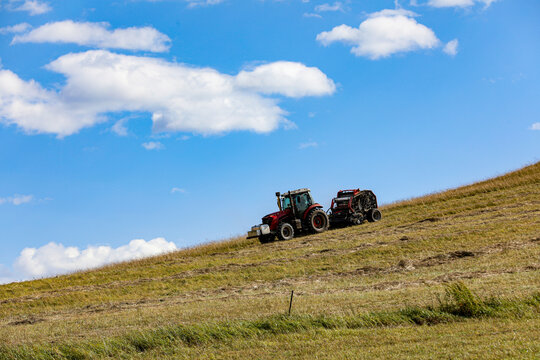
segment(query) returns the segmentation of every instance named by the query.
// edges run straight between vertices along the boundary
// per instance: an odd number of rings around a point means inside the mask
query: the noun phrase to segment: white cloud
[[[473,6],[476,3],[480,3],[484,5],[484,9],[489,7],[492,3],[497,0],[429,0],[427,4],[430,6],[440,8],[453,7],[457,7],[464,8]]]
[[[305,142],[307,143],[302,143],[299,145],[299,149],[303,149],[310,148],[318,147],[319,144],[316,142]]]
[[[12,0],[9,2],[12,7],[9,8],[13,11],[25,11],[32,15],[38,15],[43,14],[52,10],[52,9],[47,3],[36,0],[26,0],[20,5],[21,1]]]
[[[171,190],[171,192],[172,194],[177,193],[186,193],[186,190],[182,188],[174,187]]]
[[[540,122],[535,122],[537,123],[533,123],[530,128],[532,130],[540,130]]]
[[[450,41],[444,46],[443,51],[447,54],[451,56],[455,56],[457,54],[458,50],[458,43],[459,45],[458,39],[455,39]]]
[[[33,199],[33,195],[21,195],[15,194],[17,195],[9,196],[11,197],[0,198],[0,205],[6,203],[7,203],[18,206],[19,205],[31,202]]]
[[[277,105],[277,100],[261,95],[274,93],[293,97],[326,95],[335,92],[335,84],[319,69],[292,62],[280,62],[263,65],[235,76],[220,73],[212,68],[198,68],[154,58],[115,54],[104,50],[94,50],[86,52],[67,54],[48,64],[46,68],[66,76],[66,84],[58,90],[47,90],[34,80],[25,81],[9,70],[0,70],[0,122],[16,125],[27,133],[52,133],[62,137],[107,120],[104,114],[118,112],[148,112],[152,114],[154,131],[179,131],[206,134],[217,134],[238,130],[246,130],[262,133],[273,131],[281,124],[286,124],[285,111]]]
[[[343,3],[338,1],[337,1],[332,4],[330,4],[326,3],[318,5],[315,7],[315,11],[320,12],[344,11]]]
[[[112,131],[119,136],[127,136],[128,134],[128,130],[126,124],[129,119],[128,118],[124,118],[119,120],[111,127],[111,129]]]
[[[17,33],[25,32],[31,28],[31,27],[32,26],[27,23],[21,23],[14,25],[0,28],[0,34]]]
[[[13,38],[12,44],[21,43],[72,43],[85,46],[104,48],[110,48],[134,50],[143,50],[155,52],[163,52],[168,50],[170,46],[170,38],[166,35],[149,26],[143,27],[133,27],[121,29],[108,30],[109,23],[76,22],[69,20],[64,21],[48,23],[37,28],[25,34],[17,35]]]
[[[319,14],[313,13],[305,13],[304,12],[303,17],[310,18],[321,18],[323,17]]]
[[[440,42],[433,31],[424,25],[418,23],[413,17],[416,16],[413,12],[401,9],[395,10],[386,9],[372,14],[356,28],[351,27],[345,24],[335,27],[330,31],[321,33],[317,35],[317,40],[325,46],[329,45],[334,42],[342,42],[348,44],[353,45],[351,52],[357,56],[365,56],[373,60],[389,56],[396,53],[405,52],[421,49],[430,49],[438,46]]]
[[[15,262],[14,267],[15,271],[20,279],[38,278],[62,274],[99,267],[108,264],[143,258],[177,250],[176,245],[172,242],[168,242],[163,238],[156,238],[149,241],[138,239],[130,241],[129,244],[115,248],[108,246],[90,246],[82,250],[77,247],[67,247],[61,244],[52,242],[39,248],[24,248]]]
[[[308,67],[300,63],[281,61],[268,64],[261,65],[251,70],[242,71],[237,75],[236,80],[237,85],[246,89],[265,94],[279,94],[291,97],[320,96],[332,94],[335,90],[335,84],[321,71],[315,67]]]
[[[164,146],[161,142],[157,142],[151,141],[150,142],[146,142],[141,145],[147,150],[160,150],[164,148]]]

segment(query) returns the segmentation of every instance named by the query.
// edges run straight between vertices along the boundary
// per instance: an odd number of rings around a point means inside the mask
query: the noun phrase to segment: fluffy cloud
[[[451,56],[455,56],[457,54],[458,50],[458,43],[459,45],[458,39],[455,39],[450,41],[444,46],[443,51],[447,54]]]
[[[234,76],[223,74],[211,68],[198,68],[154,58],[122,55],[102,50],[95,50],[79,53],[67,54],[48,64],[45,68],[64,75],[67,83],[59,90],[47,90],[33,80],[25,81],[9,70],[0,70],[0,122],[16,125],[27,133],[51,133],[63,137],[106,120],[105,113],[126,111],[151,113],[155,131],[180,131],[207,134],[216,134],[236,130],[246,130],[264,133],[274,130],[282,123],[286,123],[283,110],[278,106],[276,99],[266,97],[261,94],[280,94],[293,97],[326,95],[335,92],[335,84],[318,69],[293,62],[281,62],[262,65]]]
[[[178,193],[186,193],[186,190],[182,188],[174,187],[171,190],[171,194]]]
[[[17,206],[23,204],[31,202],[33,199],[33,195],[21,195],[15,194],[17,195],[9,196],[11,197],[0,198],[0,205],[5,203],[9,203]]]
[[[540,130],[540,122],[537,122],[532,124],[530,129],[533,130]]]
[[[8,2],[10,6],[9,8],[13,11],[25,11],[32,15],[38,15],[43,14],[52,10],[52,9],[47,3],[36,0],[26,0],[23,2],[16,0],[12,0]]]
[[[27,23],[21,23],[11,26],[9,26],[0,28],[0,34],[17,33],[25,32],[32,27]]]
[[[315,67],[307,67],[300,63],[281,61],[259,66],[249,71],[242,71],[237,75],[236,80],[237,85],[246,89],[265,94],[279,94],[295,98],[309,96],[319,96],[331,94],[335,91],[335,84],[321,71]]]
[[[170,38],[164,34],[151,27],[135,27],[120,29],[108,30],[109,24],[105,23],[77,22],[70,20],[67,20],[58,22],[48,23],[37,28],[25,34],[18,35],[14,37],[12,43],[72,43],[91,47],[108,48],[135,50],[143,50],[155,52],[163,52],[168,50],[170,46]]]
[[[160,150],[164,148],[164,146],[161,142],[157,142],[151,141],[150,142],[146,142],[142,144],[142,148],[143,147],[147,150]]]
[[[107,264],[143,258],[177,250],[176,245],[172,242],[168,242],[163,238],[156,238],[149,241],[138,239],[130,241],[129,244],[115,248],[108,246],[90,246],[82,250],[77,247],[67,247],[61,244],[52,242],[39,248],[25,248],[15,262],[14,267],[15,271],[20,279],[25,279],[38,278],[62,274],[99,267]]]
[[[439,40],[431,29],[417,22],[414,18],[415,14],[409,11],[401,9],[397,10],[387,10],[389,9],[371,14],[368,18],[360,24],[358,28],[354,28],[344,24],[333,28],[331,31],[323,32],[317,35],[317,40],[321,43],[326,46],[334,42],[342,42],[348,44],[353,45],[351,52],[357,56],[365,56],[371,59],[377,59],[389,56],[396,53],[405,52],[421,49],[428,49],[433,48],[439,45]]]
[[[451,7],[459,7],[463,8],[472,6],[476,3],[483,3],[485,8],[489,7],[492,3],[497,0],[429,0],[428,3],[429,6],[440,8]]]

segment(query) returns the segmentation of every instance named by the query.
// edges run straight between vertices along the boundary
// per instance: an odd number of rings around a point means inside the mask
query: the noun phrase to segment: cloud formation
[[[85,22],[75,22],[71,20],[54,22],[43,25],[25,34],[17,35],[13,38],[12,44],[21,43],[72,43],[84,46],[113,49],[140,50],[155,52],[166,52],[170,47],[170,38],[166,35],[149,26],[143,27],[133,27],[121,29],[108,30],[109,24],[103,22],[99,23]]]
[[[12,26],[8,26],[0,28],[0,34],[17,33],[25,32],[31,28],[31,25],[27,23],[20,23]]]
[[[532,124],[530,129],[533,130],[539,130],[540,132],[540,122],[537,122]]]
[[[440,8],[453,7],[457,7],[464,8],[473,6],[475,3],[479,3],[483,4],[485,9],[488,7],[497,0],[429,0],[427,4],[430,6]]]
[[[458,50],[458,46],[459,44],[458,39],[455,39],[450,41],[444,46],[443,51],[447,54],[451,56],[455,56],[457,54]]]
[[[308,96],[321,96],[330,94],[335,91],[335,84],[321,71],[315,67],[307,67],[300,63],[284,61],[279,61],[273,63],[262,65],[248,71],[241,71],[236,77],[236,82],[239,87],[263,94],[278,94],[290,97],[296,98]]]
[[[90,246],[82,250],[77,247],[67,247],[62,244],[51,242],[39,248],[25,248],[16,260],[14,264],[14,270],[19,280],[46,277],[99,267],[108,264],[143,258],[177,250],[176,245],[172,242],[168,242],[163,238],[156,238],[149,241],[138,239],[130,241],[129,244],[115,248],[108,246]]]
[[[315,7],[315,11],[319,12],[323,12],[344,11],[344,7],[342,2],[338,1],[337,1],[332,4],[325,3],[318,5]]]
[[[146,142],[142,144],[142,148],[143,147],[147,150],[160,150],[164,148],[164,146],[161,142],[151,141],[150,142]]]
[[[46,13],[52,10],[52,9],[47,3],[36,0],[26,0],[23,2],[16,0],[10,0],[9,3],[10,7],[8,8],[13,11],[24,11],[28,12],[32,16]]]
[[[0,205],[6,203],[8,203],[16,206],[27,203],[31,202],[33,199],[33,195],[21,195],[17,194],[9,197],[0,198]]]
[[[413,12],[401,9],[395,10],[386,9],[372,14],[356,28],[344,24],[335,27],[331,30],[318,34],[316,38],[322,45],[327,46],[335,42],[342,42],[353,46],[351,52],[357,56],[365,56],[373,60],[389,56],[397,53],[413,51],[419,49],[430,49],[438,46],[440,42],[433,31],[424,25],[418,23],[414,18],[416,16]]]
[[[27,133],[51,133],[63,137],[108,120],[104,114],[114,112],[150,112],[152,116],[154,131],[179,131],[206,134],[218,134],[236,130],[244,130],[265,133],[275,130],[281,123],[287,123],[284,110],[277,105],[277,99],[268,97],[263,94],[275,94],[293,97],[330,95],[336,90],[333,81],[317,68],[291,62],[270,63],[240,72],[237,76],[223,74],[211,68],[198,68],[149,57],[122,55],[103,50],[92,50],[87,52],[67,54],[48,64],[45,68],[66,76],[66,84],[59,90],[47,90],[34,80],[25,81],[9,70],[0,70],[0,122],[15,125]]]

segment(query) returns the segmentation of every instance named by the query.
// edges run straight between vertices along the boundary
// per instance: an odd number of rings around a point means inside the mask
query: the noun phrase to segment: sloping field
[[[242,238],[207,245],[162,256],[49,279],[0,286],[0,359],[171,358],[303,358],[307,359],[328,358],[540,358],[540,336],[540,162],[512,173],[480,183],[387,206],[382,209],[383,221],[264,245]],[[291,289],[295,293],[291,316],[287,315]]]

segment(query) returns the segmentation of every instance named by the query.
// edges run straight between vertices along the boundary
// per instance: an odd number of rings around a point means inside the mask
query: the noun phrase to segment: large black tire
[[[382,215],[380,211],[376,208],[372,209],[370,209],[367,214],[367,218],[369,222],[374,222],[379,221],[382,217]]]
[[[275,237],[275,235],[273,234],[266,234],[268,235],[263,235],[259,236],[259,240],[261,244],[268,243],[274,241]]]
[[[294,229],[291,224],[287,223],[288,222],[284,222],[280,224],[279,225],[277,231],[277,235],[280,240],[289,240],[293,238],[294,236]]]
[[[307,218],[308,226],[311,231],[315,233],[321,233],[327,230],[329,226],[329,220],[327,214],[321,209],[314,209],[309,213]]]

